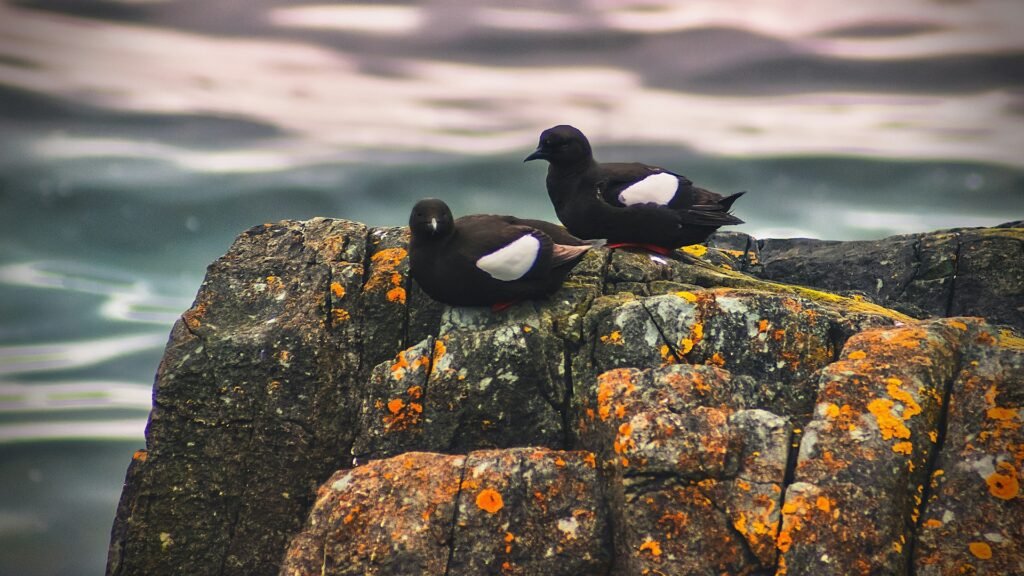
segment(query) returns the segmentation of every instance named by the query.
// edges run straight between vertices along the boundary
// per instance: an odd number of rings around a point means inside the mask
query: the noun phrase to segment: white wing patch
[[[519,279],[529,271],[537,259],[540,249],[540,241],[531,234],[527,234],[495,251],[480,258],[476,262],[476,266],[494,278],[503,281],[511,281]]]
[[[618,197],[620,202],[627,206],[636,204],[653,203],[666,206],[676,193],[679,182],[675,175],[665,172],[661,172],[647,177],[635,183],[621,191]]]

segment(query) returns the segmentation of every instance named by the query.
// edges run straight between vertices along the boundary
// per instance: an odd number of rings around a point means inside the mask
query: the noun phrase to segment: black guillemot
[[[424,198],[413,207],[410,217],[410,263],[411,275],[424,291],[434,299],[455,306],[491,306],[497,311],[517,301],[545,296],[558,289],[570,270],[588,250],[604,243],[581,240],[568,233],[563,227],[548,222],[495,215],[471,215],[454,219],[451,210],[442,200]]]
[[[548,161],[547,190],[559,219],[573,235],[582,238],[607,238],[609,247],[638,246],[664,254],[677,247],[704,242],[719,226],[744,223],[740,219],[730,214],[731,204],[745,192],[725,196],[697,187],[685,176],[642,163],[598,163],[594,158],[589,141],[581,131],[570,125],[559,125],[543,131],[537,149],[523,161],[543,159]]]

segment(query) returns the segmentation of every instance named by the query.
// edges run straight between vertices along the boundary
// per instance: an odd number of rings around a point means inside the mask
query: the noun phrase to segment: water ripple
[[[148,411],[151,406],[151,391],[149,387],[134,383],[87,380],[83,381],[66,381],[47,383],[20,383],[0,382],[0,414],[9,413],[47,411],[68,411],[118,408],[137,409]]]
[[[44,343],[28,345],[0,347],[0,375],[20,374],[70,369],[96,365],[121,357],[143,351],[161,348],[167,343],[167,333],[159,332],[76,342]]]
[[[37,421],[15,424],[0,424],[0,443],[51,440],[73,439],[136,440],[143,438],[147,419],[144,417],[126,419],[93,421]]]
[[[174,322],[182,310],[187,309],[190,300],[180,297],[157,295],[149,283],[115,270],[62,261],[35,261],[8,265],[0,267],[0,283],[21,286],[72,291],[100,295],[107,298],[98,311],[105,318],[118,321],[137,322],[167,326]]]

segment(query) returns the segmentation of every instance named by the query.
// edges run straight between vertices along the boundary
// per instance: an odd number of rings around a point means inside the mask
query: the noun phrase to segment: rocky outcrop
[[[210,270],[193,306],[175,325],[157,377],[146,448],[133,458],[113,529],[107,574],[897,574],[1012,573],[1024,571],[1019,482],[1023,457],[1020,407],[1024,396],[1024,341],[1012,332],[975,318],[919,320],[910,317],[987,310],[1021,293],[1021,276],[1006,276],[1015,264],[993,264],[1020,254],[1021,228],[983,229],[888,239],[878,245],[910,247],[910,272],[893,293],[864,290],[851,266],[857,250],[830,243],[831,263],[801,264],[806,283],[846,292],[845,296],[784,282],[774,242],[719,236],[712,247],[690,246],[674,260],[600,248],[587,255],[551,299],[519,304],[504,312],[440,306],[410,282],[403,228],[371,228],[341,220],[316,219],[257,227],[245,233]],[[787,253],[789,263],[822,257],[806,241]],[[955,266],[947,276],[939,255],[948,253],[955,235]],[[992,313],[993,321],[1015,324],[1012,307]],[[946,298],[941,309],[927,296],[934,293]]]
[[[738,269],[765,279],[809,286],[840,293],[857,293],[878,303],[917,317],[982,316],[997,324],[1006,324],[1024,331],[1024,232],[1024,222],[1018,221],[991,228],[970,228],[904,235],[869,241],[827,241],[801,238],[758,240],[742,233],[718,233],[710,243],[737,257]]]

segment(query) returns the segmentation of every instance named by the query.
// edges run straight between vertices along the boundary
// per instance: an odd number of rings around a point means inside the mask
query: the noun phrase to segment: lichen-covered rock
[[[519,449],[472,452],[467,458],[454,528],[452,557],[447,574],[461,576],[480,574],[558,575],[605,574],[611,558],[607,514],[592,453],[577,451],[571,452],[525,448]]]
[[[472,452],[464,457],[412,452],[337,473],[323,485],[303,531],[293,539],[280,573],[287,576],[389,574],[443,575],[508,574],[576,575],[605,573],[611,558],[606,509],[599,495],[599,485],[592,454],[531,448]]]
[[[424,401],[425,430],[432,449],[463,451],[484,447],[507,447],[531,444],[560,447],[564,439],[563,423],[560,410],[565,400],[562,351],[559,341],[545,331],[528,325],[506,324],[493,329],[449,331],[438,337]]]
[[[227,254],[212,265],[191,309],[176,323],[156,377],[153,409],[147,431],[147,449],[135,457],[131,481],[123,491],[108,563],[108,574],[274,574],[290,535],[295,532],[310,504],[310,479],[323,478],[342,465],[354,435],[359,381],[359,331],[358,297],[363,276],[367,229],[358,223],[317,219],[300,224],[287,223],[255,227],[239,237]]]
[[[812,374],[834,360],[838,350],[847,336],[869,326],[888,325],[899,318],[844,308],[829,300],[817,301],[792,295],[758,290],[725,288],[684,290],[656,296],[637,298],[630,295],[618,295],[597,299],[585,319],[585,336],[593,350],[589,356],[577,356],[574,371],[585,387],[592,386],[597,373],[620,367],[652,367],[683,363],[715,365],[726,369],[736,376],[751,376],[743,393],[751,407],[763,408],[777,413],[810,415],[817,392],[817,383]]]
[[[1024,574],[1024,495],[1019,489],[1024,476],[1024,414],[1024,341],[1000,345],[1000,338],[987,330],[978,329],[969,332],[959,372],[951,388],[944,441],[932,470],[925,509],[919,520],[914,560],[915,573],[924,576],[941,576],[965,574]]]
[[[1024,288],[1020,280],[1024,275],[1024,222],[1017,221],[992,228],[969,228],[895,236],[879,240],[839,242],[798,238],[757,240],[738,233],[718,233],[710,241],[735,257],[737,268],[766,279],[815,287],[830,291],[863,293],[880,303],[920,316],[982,316],[995,323],[1009,324],[1024,331]]]
[[[445,574],[450,554],[451,525],[466,457],[411,452],[401,456],[338,472],[320,487],[305,527],[292,541],[281,569],[282,576],[335,575]]]
[[[849,339],[839,361],[828,366],[822,373],[815,418],[805,427],[793,484],[787,493],[779,545],[788,567],[796,573],[847,574],[899,573],[906,567],[911,525],[917,520],[929,454],[937,438],[946,384],[952,377],[959,357],[959,330],[946,321],[923,325],[866,331]]]
[[[792,428],[786,419],[762,410],[744,410],[744,398],[732,383],[727,372],[712,366],[673,365],[653,370],[615,369],[599,375],[595,407],[585,413],[581,442],[596,453],[600,462],[610,471],[607,490],[612,507],[617,574],[745,574],[772,569],[776,562],[775,537],[779,524],[782,491]]]
[[[773,247],[737,234],[663,258],[628,250],[592,249],[551,298],[520,303],[503,312],[443,306],[429,299],[409,277],[405,230],[319,219],[259,226],[243,234],[210,270],[193,306],[175,326],[157,377],[146,447],[131,464],[113,529],[108,574],[276,574],[353,573],[643,574],[894,573],[1014,572],[1020,552],[1019,446],[1020,338],[968,318],[926,323],[869,301],[879,294],[843,296],[748,275],[777,260]],[[913,273],[892,276],[906,285],[885,296],[915,315],[948,299],[945,311],[970,309],[972,295],[991,308],[1021,292],[1016,229],[966,231],[922,236],[916,245],[891,249],[891,256],[912,254]],[[852,268],[843,270],[850,282],[866,282]]]
[[[424,436],[425,423],[424,410],[425,394],[433,363],[434,353],[437,348],[434,337],[429,337],[419,343],[399,352],[392,362],[382,362],[373,369],[362,399],[358,430],[358,434],[352,446],[352,453],[358,458],[380,458],[420,449],[428,444]]]

